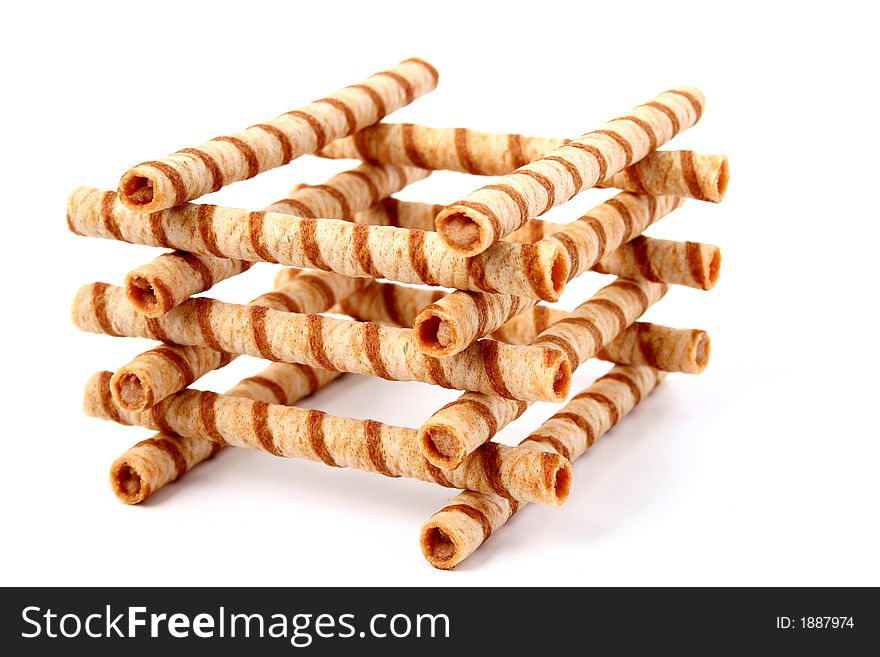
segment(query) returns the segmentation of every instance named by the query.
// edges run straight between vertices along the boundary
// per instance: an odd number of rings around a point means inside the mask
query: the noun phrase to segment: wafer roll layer
[[[661,94],[648,103],[638,106],[625,116],[607,123],[602,129],[587,134],[562,146],[446,207],[435,219],[436,229],[445,243],[456,252],[469,256],[476,255],[535,217],[638,161],[680,132],[696,123],[703,111],[704,99],[700,91],[690,87],[680,87]]]
[[[665,373],[646,367],[629,367],[617,366],[577,396],[533,433],[520,443],[521,446],[564,455],[572,461],[582,455],[590,446],[623,418],[662,381]],[[464,492],[454,498],[422,526],[420,537],[421,547],[426,558],[434,567],[445,569],[452,568],[469,556],[516,513],[522,505],[498,495]]]
[[[167,484],[180,478],[201,462],[214,456],[223,446],[216,442],[200,437],[187,437],[161,432],[135,445],[114,461],[110,469],[110,481],[112,489],[119,499],[128,504],[140,503]],[[226,394],[259,402],[289,405],[311,394],[337,377],[338,373],[312,368],[302,365],[272,364],[258,375],[244,379]]]
[[[569,278],[579,275],[610,255],[623,244],[639,235],[644,229],[681,205],[681,199],[674,197],[653,197],[624,192],[601,204],[570,224],[561,225],[561,229],[548,237],[541,237],[535,244],[536,248],[549,248],[552,243],[565,249],[570,264]],[[533,297],[497,294],[492,295],[461,291],[456,291],[424,309],[414,324],[421,352],[436,357],[447,357],[461,351],[481,337],[489,335],[510,319],[537,303]],[[494,253],[507,242],[502,242],[491,247],[484,255],[491,261]],[[545,229],[538,223],[535,232]],[[531,240],[529,236],[521,234],[522,239]]]
[[[436,70],[423,60],[413,58],[404,61],[392,69],[375,74],[360,84],[348,87],[299,109],[288,112],[273,120],[258,124],[236,134],[218,137],[195,148],[186,148],[166,158],[142,163],[127,171],[120,180],[119,192],[126,206],[140,212],[152,212],[178,205],[219,189],[233,182],[248,179],[264,171],[286,164],[301,155],[321,150],[326,144],[370,125],[436,87],[438,76]]]
[[[285,197],[264,209],[268,212],[291,213],[309,217],[326,217],[352,220],[355,213],[367,208],[413,182],[424,179],[429,175],[428,171],[411,167],[362,165],[354,169],[337,174],[321,185],[298,185]],[[228,259],[178,251],[160,256],[150,263],[132,270],[126,277],[126,292],[129,299],[141,312],[151,317],[160,316],[194,294],[210,289],[214,284],[243,272],[252,265],[249,261]]]
[[[87,415],[126,424],[134,424],[184,436],[195,436],[219,443],[263,451],[276,456],[320,461],[334,467],[350,467],[394,477],[408,477],[447,486],[503,495],[512,499],[559,505],[567,498],[571,479],[569,461],[558,455],[494,444],[485,446],[455,470],[441,471],[422,458],[415,441],[415,431],[367,420],[355,420],[330,416],[322,412],[193,390],[185,390],[168,398],[147,412],[129,412],[117,406],[109,392],[110,372],[98,372],[87,384],[84,399],[84,409]]]
[[[642,278],[650,281],[684,285],[708,291],[715,285],[720,274],[721,260],[721,250],[714,245],[691,242],[680,242],[656,239],[639,236],[616,250],[593,267],[594,271],[632,278]]]
[[[112,395],[120,405],[131,410],[145,410],[169,395],[186,387],[208,372],[227,365],[235,356],[209,347],[164,345],[159,348],[144,353],[117,370],[111,382]],[[352,295],[368,282],[364,279],[353,279],[328,272],[287,269],[283,282],[276,282],[276,289],[253,300],[249,305],[269,308],[280,311],[313,313],[326,311],[340,301]],[[159,336],[165,335],[156,320],[147,320],[147,325]]]
[[[593,357],[619,335],[665,293],[666,287],[657,284],[620,279],[600,290],[566,317],[545,329],[532,343],[552,345],[565,353],[573,371],[583,361]],[[442,467],[453,467],[480,445],[489,440],[502,428],[520,416],[529,405],[484,394],[469,392],[435,412],[420,428],[418,434],[420,447],[428,460]]]
[[[500,244],[489,259],[483,257],[468,259],[450,252],[435,233],[388,226],[372,226],[331,219],[313,219],[277,213],[254,212],[208,205],[189,204],[149,215],[134,214],[114,200],[114,193],[79,187],[68,199],[68,224],[72,231],[82,235],[115,239],[149,245],[162,245],[197,253],[254,261],[263,261],[331,271],[354,277],[386,278],[395,281],[538,297],[545,300],[557,300],[568,278],[569,264],[565,249],[555,242],[539,245]]]
[[[318,153],[324,157],[358,159],[374,163],[389,163],[464,172],[481,175],[505,175],[567,144],[569,140],[532,137],[516,134],[487,133],[463,128],[435,128],[410,124],[377,123],[347,138],[337,140]],[[644,194],[683,196],[705,201],[720,202],[724,196],[729,178],[727,157],[701,154],[690,151],[653,151],[638,162],[598,183],[597,187],[611,187]]]
[[[326,317],[229,304],[206,298],[191,299],[160,318],[144,318],[127,302],[121,289],[101,283],[83,286],[77,293],[73,308],[74,323],[83,330],[120,336],[144,337],[177,344],[207,346],[219,351],[256,356],[275,361],[296,362],[331,370],[346,371],[393,380],[425,382],[461,390],[473,390],[515,399],[558,401],[567,396],[571,374],[568,359],[555,347],[522,347],[486,340],[453,357],[441,361],[420,354],[412,330],[387,327]]]

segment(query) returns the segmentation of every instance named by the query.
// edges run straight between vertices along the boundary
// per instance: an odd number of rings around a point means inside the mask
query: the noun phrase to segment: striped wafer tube
[[[384,325],[411,328],[417,314],[427,305],[444,296],[445,292],[441,290],[418,288],[365,279],[349,279],[364,282],[357,291],[345,298],[339,298],[338,304],[325,310],[343,313],[357,320],[375,322]],[[300,270],[292,268],[283,268],[276,274],[275,287],[284,286],[299,275]],[[306,312],[324,312],[316,310],[310,310]],[[322,274],[327,272],[314,272]]]
[[[390,163],[463,172],[480,175],[505,175],[569,143],[568,139],[554,139],[524,136],[520,134],[502,134],[482,132],[464,128],[435,128],[410,124],[378,123],[346,138],[337,140],[320,151],[317,155],[333,158],[359,159],[373,163]],[[725,156],[700,154],[692,151],[653,151],[638,162],[598,183],[597,187],[610,187],[646,194],[683,196],[705,201],[720,202],[725,194],[729,177],[728,161]]]
[[[126,504],[138,504],[166,485],[182,477],[198,464],[212,457],[223,448],[222,444],[203,438],[190,436],[186,437],[161,431],[148,439],[137,443],[113,462],[110,469],[110,481],[112,489],[118,498]],[[303,365],[293,366],[275,363],[271,365],[259,374],[243,380],[226,393],[230,396],[247,398],[256,402],[290,405],[311,394],[337,377],[338,373],[308,367]],[[105,407],[112,413],[114,407],[110,404]]]
[[[321,185],[299,185],[289,192],[287,196],[264,209],[268,212],[290,213],[308,217],[326,217],[352,220],[355,212],[366,209],[410,184],[427,177],[430,172],[412,167],[362,165],[354,169],[337,174]],[[126,277],[126,292],[130,302],[148,317],[160,316],[194,294],[208,290],[216,283],[241,273],[251,266],[250,262],[177,251],[160,256],[150,263],[132,270]]]
[[[580,456],[624,417],[663,380],[665,373],[646,367],[617,366],[572,400],[538,429],[521,442],[520,446],[564,455],[572,461]],[[503,496],[471,492],[463,492],[454,498],[423,525],[420,534],[420,543],[426,559],[435,567],[445,569],[453,568],[470,555],[521,508],[522,504]]]
[[[76,295],[72,312],[74,323],[82,330],[119,336],[142,337],[184,345],[206,346],[216,350],[265,358],[272,361],[297,362],[326,369],[351,372],[393,380],[425,382],[460,390],[473,390],[515,399],[562,401],[570,389],[571,371],[567,357],[554,346],[513,346],[486,339],[453,357],[441,361],[419,353],[412,329],[388,328],[371,322],[356,322],[318,315],[281,312],[258,306],[244,306],[203,298],[190,299],[160,318],[145,318],[130,305],[120,288],[101,283],[83,286]]]
[[[639,235],[650,225],[681,205],[679,197],[652,197],[624,192],[594,208],[588,213],[569,224],[552,224],[551,228],[562,227],[549,236],[537,239],[536,248],[548,248],[552,244],[563,247],[570,263],[569,278],[579,275],[610,255],[623,244]],[[421,352],[436,357],[447,357],[458,353],[480,338],[490,334],[514,316],[535,305],[537,301],[529,296],[497,294],[483,294],[458,290],[425,308],[417,319],[414,326]],[[546,233],[542,223],[533,222],[534,230],[532,235],[519,235],[522,239],[530,241]],[[505,241],[491,247],[484,255],[491,257]]]
[[[252,261],[263,261],[330,271],[353,277],[385,278],[399,282],[532,296],[552,301],[558,298],[568,278],[569,264],[565,249],[558,243],[536,245],[501,243],[491,257],[465,258],[449,251],[436,233],[390,226],[373,226],[332,219],[317,219],[281,214],[190,204],[148,215],[133,213],[112,198],[114,193],[79,187],[69,197],[67,218],[71,230],[81,235],[114,239],[155,246],[164,245],[191,252]]]
[[[223,367],[234,359],[234,355],[203,346],[183,346],[166,344],[138,356],[117,370],[111,381],[111,391],[118,404],[131,410],[146,410],[169,395],[183,389],[210,371]],[[313,313],[326,311],[335,304],[352,295],[367,283],[367,279],[355,279],[327,272],[288,269],[283,281],[276,282],[276,289],[254,299],[249,305],[269,308],[280,311]],[[165,337],[158,322],[149,318],[145,321],[157,337]]]
[[[666,287],[655,283],[619,279],[613,283],[601,289],[567,316],[541,332],[530,344],[552,345],[565,353],[573,371],[583,361],[596,356],[600,350],[615,339],[665,293]],[[529,404],[491,395],[468,392],[435,413],[420,427],[418,435],[420,447],[428,460],[441,467],[453,467],[479,446],[493,437],[498,431],[521,415]]]
[[[570,487],[570,463],[562,456],[529,449],[521,449],[493,443],[485,446],[454,470],[440,470],[424,460],[416,445],[415,430],[392,426],[373,421],[334,417],[317,410],[309,410],[190,389],[174,394],[147,412],[131,412],[117,406],[109,392],[110,372],[99,372],[90,379],[86,387],[83,407],[87,415],[126,424],[133,424],[183,436],[204,438],[222,445],[230,445],[263,451],[276,456],[320,461],[333,467],[350,467],[394,477],[408,477],[451,487],[505,495],[511,498],[558,506],[566,500]]]
[[[437,231],[448,246],[462,255],[472,256],[480,253],[533,218],[637,162],[681,131],[695,124],[703,112],[704,98],[699,90],[689,87],[679,87],[659,95],[646,104],[638,106],[625,116],[609,122],[599,130],[587,134],[562,146],[448,206],[437,217],[435,223]]]
[[[716,284],[720,274],[721,254],[719,247],[714,245],[691,242],[680,242],[649,238],[639,236],[616,250],[593,267],[593,271],[631,278],[640,278],[651,281],[683,285],[708,291]]]
[[[251,178],[260,173],[285,164],[302,155],[319,151],[329,142],[351,134],[380,120],[386,115],[408,104],[436,87],[438,75],[433,67],[422,59],[411,58],[386,71],[379,72],[361,83],[346,88],[303,107],[229,136],[218,137],[195,148],[186,148],[165,158],[142,163],[124,173],[119,184],[119,193],[127,208],[141,212],[153,212],[181,204],[234,182]]]
[[[374,225],[403,227],[426,231],[433,231],[435,218],[444,205],[402,201],[395,198],[387,198],[370,208],[355,214],[355,222]]]

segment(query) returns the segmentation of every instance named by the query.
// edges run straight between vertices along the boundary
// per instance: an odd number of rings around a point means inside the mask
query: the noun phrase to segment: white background
[[[876,37],[863,3],[792,4],[475,2],[190,3],[153,1],[148,3],[16,3],[3,11],[2,50],[3,311],[2,442],[0,580],[4,584],[465,585],[520,584],[879,584],[878,483],[876,268],[878,259]],[[721,281],[712,293],[677,288],[646,316],[651,321],[711,331],[714,360],[703,376],[675,375],[576,465],[572,496],[562,509],[528,507],[453,573],[435,571],[421,558],[418,528],[452,493],[439,487],[230,449],[136,508],[119,503],[109,489],[106,470],[116,456],[153,432],[88,419],[80,413],[81,386],[96,369],[114,369],[150,346],[148,342],[80,334],[68,320],[69,305],[78,286],[98,279],[119,285],[126,271],[155,257],[154,249],[75,237],[64,226],[64,197],[77,184],[114,188],[126,167],[276,116],[412,56],[427,58],[442,74],[439,88],[389,120],[561,137],[575,137],[678,83],[698,85],[709,98],[703,121],[668,146],[730,155],[732,182],[721,206],[693,201],[648,231],[656,237],[717,243],[725,253]],[[414,426],[456,394],[419,384],[387,383],[350,375],[305,403],[332,413]],[[307,157],[211,196],[211,202],[256,209],[281,196],[297,181],[318,183],[348,165]],[[403,199],[448,202],[485,182],[463,174],[438,173],[402,193]],[[262,265],[210,292],[220,299],[243,302],[270,288],[274,267]],[[263,366],[244,357],[196,384],[220,392]],[[499,438],[512,443],[539,425],[553,408],[539,403]],[[548,215],[553,220],[572,219],[608,196],[596,189]],[[609,279],[593,274],[571,286],[561,305],[572,308]],[[608,366],[589,362],[576,375],[574,390],[583,389]]]

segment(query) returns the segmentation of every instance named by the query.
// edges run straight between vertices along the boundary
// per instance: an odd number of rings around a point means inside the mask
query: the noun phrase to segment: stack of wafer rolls
[[[706,330],[659,325],[642,317],[676,285],[710,291],[719,279],[722,252],[713,244],[672,241],[642,234],[689,199],[719,203],[727,191],[730,167],[725,156],[658,148],[702,118],[706,99],[695,87],[677,86],[579,138],[561,139],[383,122],[386,116],[436,88],[439,73],[426,61],[412,57],[357,84],[246,129],[138,165],[123,173],[114,191],[77,186],[67,200],[66,227],[75,234],[166,249],[149,264],[133,263],[122,284],[89,283],[76,292],[71,315],[78,329],[110,336],[147,338],[159,343],[115,369],[94,374],[86,384],[82,407],[88,416],[158,431],[117,456],[110,468],[111,491],[125,504],[140,504],[228,446],[454,488],[456,496],[421,527],[422,555],[436,568],[451,569],[472,553],[527,502],[559,507],[568,499],[576,475],[571,463],[645,398],[668,373],[700,374],[708,365],[711,342]],[[415,381],[461,391],[461,396],[412,426],[338,416],[296,406],[306,396],[343,394],[344,386],[327,386],[346,372],[395,381]],[[297,183],[282,199],[260,210],[193,203],[204,195],[305,156],[358,160],[320,184]],[[499,177],[453,203],[401,200],[393,196],[438,169]],[[273,287],[244,305],[203,295],[221,281],[248,273],[255,262],[278,266]],[[223,394],[192,388],[201,377],[232,362],[241,354],[263,359],[267,365]],[[539,216],[591,187],[619,190],[587,213],[550,223]],[[569,398],[573,372],[589,358],[611,362],[613,368],[586,390]],[[564,292],[574,277],[604,275],[617,277],[584,301]],[[528,426],[523,414],[535,400],[563,405],[541,426]],[[515,447],[499,441],[499,431],[513,422],[521,439]],[[361,404],[350,415],[362,418]]]

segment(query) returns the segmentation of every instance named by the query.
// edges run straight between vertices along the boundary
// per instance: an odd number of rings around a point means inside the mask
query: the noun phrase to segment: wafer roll
[[[590,446],[623,418],[662,381],[665,374],[651,368],[617,366],[587,389],[575,397],[537,430],[519,444],[524,447],[565,455],[572,460],[582,455]],[[454,498],[422,526],[420,537],[421,547],[426,558],[435,568],[452,569],[471,554],[515,514],[522,505],[500,496],[465,491]]]
[[[464,172],[481,175],[503,175],[540,158],[551,151],[568,144],[569,140],[532,137],[516,134],[487,133],[463,128],[435,128],[410,124],[377,123],[352,136],[332,142],[317,154],[323,157],[358,159],[374,163],[389,163]],[[729,175],[727,157],[701,154],[690,151],[653,151],[638,162],[598,183],[597,187],[611,187],[644,194],[682,196],[713,202],[721,201],[726,191]]]
[[[402,201],[395,198],[387,198],[372,207],[356,214],[354,219],[356,223],[385,226],[395,226],[426,231],[434,231],[434,219],[444,205]]]
[[[593,357],[619,335],[666,292],[665,286],[648,282],[620,279],[600,290],[559,322],[551,325],[534,339],[531,344],[552,345],[565,353],[573,371],[583,361]],[[435,412],[420,428],[418,434],[420,447],[428,460],[441,467],[453,467],[480,445],[489,440],[502,428],[520,416],[529,405],[484,394],[469,392]]]
[[[223,448],[221,444],[204,438],[180,436],[173,434],[161,432],[135,445],[114,461],[110,469],[110,481],[112,489],[119,499],[128,504],[140,503],[167,484],[180,478],[201,462],[210,458]],[[226,394],[259,402],[289,405],[311,394],[337,377],[337,373],[301,365],[272,364],[258,375],[244,379]]]
[[[442,239],[450,248],[463,255],[472,256],[480,253],[533,218],[566,201],[575,195],[637,162],[681,131],[693,125],[702,114],[704,99],[700,91],[690,87],[680,87],[658,95],[649,103],[636,107],[626,116],[609,122],[601,129],[587,134],[562,146],[448,206],[436,216],[435,226]]]
[[[331,370],[353,372],[393,380],[425,382],[461,390],[475,390],[514,399],[559,401],[565,397],[570,386],[571,372],[567,357],[555,347],[512,346],[486,339],[457,355],[441,361],[420,354],[412,330],[384,327],[370,322],[362,323],[328,317],[229,304],[206,298],[190,299],[160,318],[144,318],[127,301],[121,289],[100,282],[82,287],[77,293],[72,312],[75,324],[82,330],[120,336],[144,337],[184,345],[208,346],[219,351],[256,356],[275,361],[296,362]]]
[[[720,249],[714,245],[691,242],[680,242],[656,239],[639,236],[616,250],[593,267],[593,271],[631,278],[641,278],[650,281],[684,285],[708,291],[715,285],[720,274],[721,258]]]
[[[676,197],[653,197],[624,192],[601,204],[570,224],[552,224],[551,228],[562,227],[548,237],[538,238],[536,248],[548,248],[552,243],[565,249],[570,264],[569,279],[591,268],[626,242],[634,238],[650,225],[681,205],[681,200]],[[496,294],[492,295],[461,291],[456,291],[422,310],[414,325],[421,352],[434,357],[446,357],[458,353],[480,338],[490,334],[510,319],[538,303],[533,297]],[[520,235],[522,239],[530,241],[545,231],[539,223],[532,236]],[[505,241],[491,247],[484,255],[490,258]]]
[[[550,301],[557,299],[568,279],[569,265],[565,250],[559,244],[523,245],[504,242],[493,252],[491,260],[484,257],[468,259],[450,252],[435,233],[388,226],[372,226],[331,219],[313,219],[277,213],[254,212],[214,206],[189,204],[150,215],[134,214],[115,201],[113,193],[79,187],[68,199],[68,223],[72,231],[82,235],[122,240],[147,245],[162,245],[197,253],[255,261],[263,261],[331,271],[354,277],[385,278],[401,282],[533,296]]]
[[[145,352],[117,370],[111,381],[112,394],[120,405],[131,410],[146,410],[169,395],[186,387],[210,371],[223,367],[234,359],[233,355],[204,346],[163,345],[157,349]],[[340,301],[350,296],[368,282],[364,279],[356,279],[318,271],[305,272],[289,268],[282,282],[276,282],[276,289],[253,300],[249,305],[266,307],[274,310],[311,313],[326,311]],[[147,325],[158,336],[165,336],[156,320],[147,320]]]
[[[277,456],[321,461],[333,467],[350,467],[395,477],[401,476],[436,483],[445,486],[498,494],[514,500],[525,500],[558,506],[566,500],[571,482],[569,461],[558,455],[494,444],[484,446],[457,469],[444,471],[433,466],[422,457],[415,442],[415,430],[391,426],[368,420],[355,420],[330,416],[322,412],[187,389],[168,398],[147,412],[131,412],[117,406],[109,392],[110,372],[99,372],[89,380],[84,397],[84,410],[89,416],[158,429],[164,432],[209,439],[222,445],[231,445],[263,451]]]
[[[413,57],[402,62],[392,69],[375,74],[360,84],[348,87],[299,109],[288,112],[274,119],[229,136],[218,137],[195,148],[187,148],[162,159],[142,163],[124,173],[119,184],[119,192],[126,207],[141,212],[153,212],[181,204],[234,182],[251,178],[260,173],[287,163],[301,155],[316,152],[335,139],[351,134],[382,119],[385,115],[406,105],[436,87],[438,75],[432,65]]]
[[[292,213],[309,217],[327,217],[351,220],[355,213],[367,208],[413,182],[426,178],[429,174],[427,170],[391,165],[384,166],[362,165],[354,169],[337,174],[321,185],[298,185],[285,197],[264,209],[268,212]],[[160,256],[151,263],[132,270],[126,277],[126,293],[131,303],[147,316],[154,317],[160,316],[194,294],[208,290],[216,283],[245,271],[252,264],[243,260],[232,260],[205,255],[201,256],[181,251]]]

